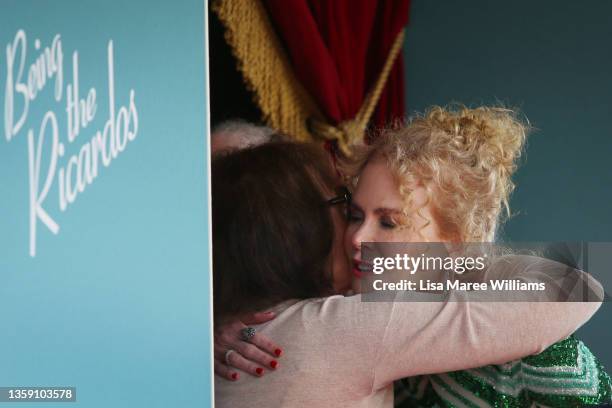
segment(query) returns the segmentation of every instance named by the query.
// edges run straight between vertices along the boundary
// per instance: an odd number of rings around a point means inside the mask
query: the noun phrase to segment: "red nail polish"
[[[282,354],[282,350],[278,348],[274,350],[274,353],[277,355],[275,356],[280,356]]]
[[[261,376],[262,374],[263,376],[264,370],[262,368],[258,368],[255,370],[257,374]]]
[[[239,378],[238,373],[232,373],[231,378],[233,378],[231,379],[235,381]]]
[[[273,359],[270,363],[270,366],[274,369],[276,369],[278,365],[278,362],[274,360]]]

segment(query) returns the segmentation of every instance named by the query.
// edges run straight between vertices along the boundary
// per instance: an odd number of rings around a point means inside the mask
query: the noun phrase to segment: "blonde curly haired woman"
[[[474,109],[459,106],[452,108],[433,107],[423,115],[413,119],[408,126],[383,132],[372,145],[362,148],[345,169],[355,182],[355,191],[349,211],[345,251],[352,256],[355,277],[361,278],[362,242],[493,242],[505,216],[510,216],[509,197],[515,186],[511,179],[522,151],[528,128],[511,109],[484,107]],[[572,337],[554,345],[541,354],[503,365],[428,376],[414,377],[396,382],[396,406],[530,406],[535,403],[561,407],[610,402],[612,398],[610,378],[583,343]],[[355,279],[356,287],[362,279]]]
[[[340,166],[354,184],[353,198],[348,210],[348,224],[345,234],[345,253],[352,261],[352,272],[356,288],[368,273],[361,252],[363,242],[474,242],[493,241],[504,214],[509,214],[508,197],[514,187],[511,178],[526,138],[526,128],[513,112],[505,109],[484,107],[475,109],[434,107],[405,126],[382,132],[372,144],[357,150],[354,160]],[[589,381],[589,390],[568,396],[568,388],[558,387],[558,381],[553,381],[535,391],[502,371],[497,377],[486,376],[488,368],[414,377],[396,383],[396,405],[417,406],[460,406],[485,405],[522,406],[538,399],[550,402],[559,397],[562,402],[598,402],[609,398],[609,379],[593,358],[588,359],[590,371],[574,375],[574,383]],[[465,351],[448,348],[446,353],[439,352],[452,332],[461,329],[460,322],[446,321],[446,329],[436,330],[436,318],[427,324],[418,310],[422,303],[413,305],[413,319],[406,319],[405,326],[422,324],[421,331],[407,343],[405,338],[388,325],[384,338],[387,355],[381,352],[372,385],[380,393],[390,380],[416,374],[426,374],[466,368]],[[504,354],[505,340],[481,331],[477,344],[490,352],[498,343],[500,356]],[[539,273],[545,265],[516,257],[516,268]],[[592,357],[588,351],[570,338],[558,344],[570,354],[577,350]],[[265,334],[275,340],[286,338],[283,332],[267,332],[268,324],[262,324],[258,334],[260,342]],[[405,360],[411,367],[403,365],[401,355],[396,352],[403,347],[424,352]],[[543,319],[540,328],[533,333],[551,331],[562,322]],[[291,354],[300,352],[300,344],[285,344],[286,358],[290,362]],[[351,312],[368,314],[381,304],[364,304],[360,310],[346,309]],[[335,361],[335,363],[356,369],[360,361]],[[218,348],[240,349],[240,344],[227,341]],[[483,361],[483,354],[473,354],[472,367]],[[341,355],[345,355],[354,345],[347,344]],[[311,389],[313,395],[324,394],[323,390]],[[327,308],[338,315],[344,309]],[[342,390],[338,389],[337,402],[342,401]],[[356,318],[347,314],[344,318],[350,322]],[[330,323],[318,316],[316,322]],[[434,349],[439,351],[436,356],[427,352]],[[496,330],[492,325],[481,330]],[[225,396],[231,391],[224,385]],[[269,376],[279,376],[281,369]],[[497,388],[503,379],[504,389]],[[510,374],[515,371],[516,364],[510,368]]]

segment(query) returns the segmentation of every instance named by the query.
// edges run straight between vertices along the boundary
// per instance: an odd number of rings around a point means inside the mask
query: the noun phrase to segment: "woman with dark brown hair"
[[[337,294],[351,285],[348,262],[342,248],[345,217],[341,202],[330,202],[337,190],[334,177],[323,153],[312,145],[287,143],[270,143],[256,148],[239,150],[231,154],[215,158],[212,165],[213,241],[214,256],[213,261],[214,271],[224,271],[214,275],[214,311],[218,322],[224,316],[241,314],[263,309],[288,299],[302,299]]]
[[[552,303],[548,302],[492,303],[466,301],[465,294],[453,291],[442,302],[388,302],[362,303],[358,296],[330,295],[347,286],[349,269],[344,258],[341,237],[344,230],[332,227],[341,214],[331,203],[342,201],[333,195],[335,186],[325,159],[315,148],[297,144],[274,143],[216,158],[213,163],[213,239],[215,307],[216,324],[235,319],[245,312],[271,309],[277,314],[275,319],[260,327],[259,332],[286,346],[282,371],[271,372],[258,379],[248,376],[236,382],[215,379],[215,400],[218,407],[282,406],[348,406],[352,407],[393,406],[393,381],[404,377],[499,364],[539,352],[573,332],[596,311],[600,303]],[[516,257],[512,265],[517,277],[529,282],[545,279],[524,258]],[[240,365],[245,349],[238,353],[228,349],[222,357],[233,365]],[[508,262],[491,262],[488,269],[492,273],[507,274]],[[585,280],[592,280],[579,271],[573,272]],[[557,322],[543,327],[542,321]]]

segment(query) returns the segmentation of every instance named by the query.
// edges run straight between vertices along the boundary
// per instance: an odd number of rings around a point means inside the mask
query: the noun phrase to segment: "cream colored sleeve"
[[[506,279],[515,278],[526,281],[546,283],[546,291],[534,295],[540,300],[555,297],[559,292],[559,275],[575,280],[577,287],[588,285],[597,295],[599,300],[587,302],[479,302],[477,292],[469,293],[470,301],[464,301],[467,296],[466,292],[454,292],[448,300],[442,303],[395,302],[386,328],[381,338],[380,351],[376,361],[375,387],[381,387],[396,379],[421,374],[437,373],[472,368],[492,364],[500,364],[540,352],[556,342],[572,334],[600,308],[603,290],[597,281],[587,274],[541,258],[515,256],[505,258],[503,263],[496,264],[499,276]]]

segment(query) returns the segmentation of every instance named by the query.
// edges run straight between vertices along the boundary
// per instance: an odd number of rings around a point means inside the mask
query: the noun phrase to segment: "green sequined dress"
[[[612,381],[600,363],[587,347],[573,336],[553,345],[540,354],[528,357],[501,365],[493,365],[473,369],[440,374],[411,377],[395,382],[395,407],[582,407],[612,404]]]

